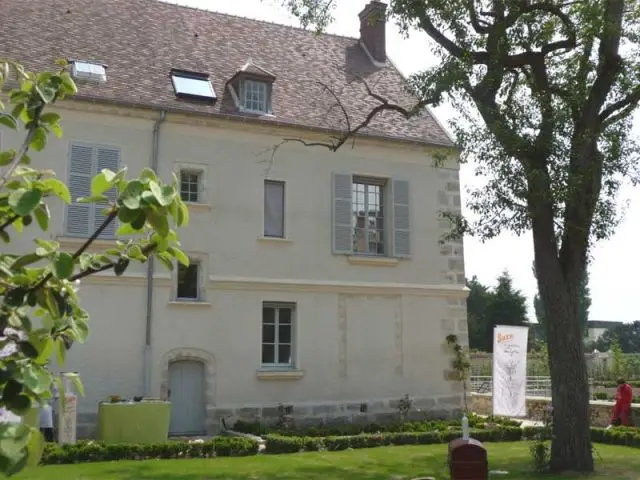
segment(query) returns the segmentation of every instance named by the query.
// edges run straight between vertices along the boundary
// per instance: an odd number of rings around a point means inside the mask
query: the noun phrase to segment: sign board
[[[65,397],[64,406],[60,401],[60,408],[58,408],[58,442],[61,444],[76,444],[77,412],[77,396],[72,393],[65,392]]]
[[[495,326],[494,331],[493,354],[493,390],[492,395],[494,415],[513,417],[526,417],[527,350],[528,336],[528,327],[512,326]]]

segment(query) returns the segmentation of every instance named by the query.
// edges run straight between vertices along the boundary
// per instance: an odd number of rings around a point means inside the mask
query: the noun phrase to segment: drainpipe
[[[145,339],[144,352],[144,396],[151,396],[152,356],[152,347],[151,342],[152,320],[153,284],[154,262],[154,257],[152,256],[148,259],[147,270],[147,288],[146,311]],[[158,165],[159,137],[160,125],[165,121],[166,112],[162,110],[159,117],[154,123],[152,141],[151,169],[157,173]]]

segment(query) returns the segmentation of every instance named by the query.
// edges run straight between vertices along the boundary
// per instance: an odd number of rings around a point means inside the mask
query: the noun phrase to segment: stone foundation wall
[[[591,425],[595,427],[606,427],[609,423],[614,403],[606,401],[590,401],[591,419]],[[551,401],[551,398],[537,397],[527,397],[526,401],[527,407],[527,418],[533,420],[541,420],[545,409]],[[471,408],[473,412],[483,415],[488,415],[492,414],[492,394],[477,394],[475,393],[471,395]],[[635,426],[640,426],[640,404],[632,404],[632,421]]]
[[[353,423],[365,424],[374,423],[390,423],[399,420],[398,405],[401,399],[379,399],[361,402],[310,403],[306,404],[283,404],[287,410],[286,418],[295,425],[303,427],[325,425],[337,425]],[[244,406],[208,409],[207,415],[215,419],[215,426],[207,434],[217,433],[222,429],[222,419],[230,429],[237,420],[249,422],[259,421],[266,424],[274,424],[280,419],[280,412],[277,404],[267,406]],[[460,416],[462,408],[460,395],[413,398],[412,407],[407,416],[407,420],[414,421],[429,419],[447,419]],[[97,434],[97,413],[78,413],[77,422],[77,438],[82,439],[95,438]]]

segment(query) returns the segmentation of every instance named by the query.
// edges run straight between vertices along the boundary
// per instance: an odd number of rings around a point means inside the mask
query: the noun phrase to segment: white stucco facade
[[[311,134],[253,124],[193,118],[170,113],[159,129],[158,175],[166,181],[181,166],[201,169],[204,177],[203,204],[190,207],[190,226],[178,232],[185,251],[201,264],[202,302],[175,302],[175,275],[156,264],[153,289],[151,343],[147,350],[150,360],[150,392],[145,392],[145,333],[147,290],[146,265],[133,265],[119,278],[110,273],[86,278],[80,289],[82,304],[91,314],[89,341],[72,346],[64,369],[80,372],[87,394],[78,404],[80,426],[90,435],[99,402],[114,394],[129,397],[146,394],[166,398],[169,386],[168,366],[175,361],[204,362],[206,431],[217,429],[221,418],[239,418],[272,415],[276,404],[291,405],[293,413],[302,417],[337,417],[364,414],[383,414],[394,411],[394,401],[407,394],[416,400],[415,406],[445,415],[460,407],[460,387],[447,379],[451,358],[444,345],[446,334],[454,333],[467,342],[462,243],[438,243],[449,224],[438,219],[440,209],[460,210],[460,190],[456,162],[434,168],[434,151],[428,147],[363,139],[334,153],[324,148],[309,148],[295,142],[283,143],[272,158],[269,149],[285,138]],[[401,178],[410,181],[411,258],[376,260],[332,253],[332,173],[343,172],[378,178]],[[70,141],[116,146],[132,177],[151,164],[152,130],[159,112],[74,103],[62,107],[64,140],[51,139],[44,153],[32,155],[35,164],[53,169],[66,181]],[[276,372],[261,368],[262,302],[294,303],[293,369]],[[285,239],[263,239],[264,178],[286,182]],[[51,234],[71,250],[82,240],[64,236],[64,205],[51,203],[54,219]],[[22,137],[3,131],[2,148],[12,148]],[[109,241],[98,241],[94,247],[103,248]]]

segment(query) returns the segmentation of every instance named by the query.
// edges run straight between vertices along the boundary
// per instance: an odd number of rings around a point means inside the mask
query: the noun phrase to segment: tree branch
[[[69,281],[76,281],[91,275],[97,273],[109,270],[115,267],[118,262],[113,262],[113,261],[98,268],[91,268],[84,271],[78,273],[69,278]],[[144,256],[148,256],[157,246],[155,243],[151,243],[145,247],[141,249]]]
[[[640,100],[640,86],[638,86],[630,93],[624,98],[606,107],[600,114],[600,121],[604,123],[607,119],[621,110],[627,111],[627,107],[631,107],[631,111],[635,108]],[[610,124],[615,122],[609,122]]]
[[[15,215],[13,216],[8,218],[5,222],[0,225],[0,232],[2,232],[9,226],[15,222],[21,216],[17,215]]]

